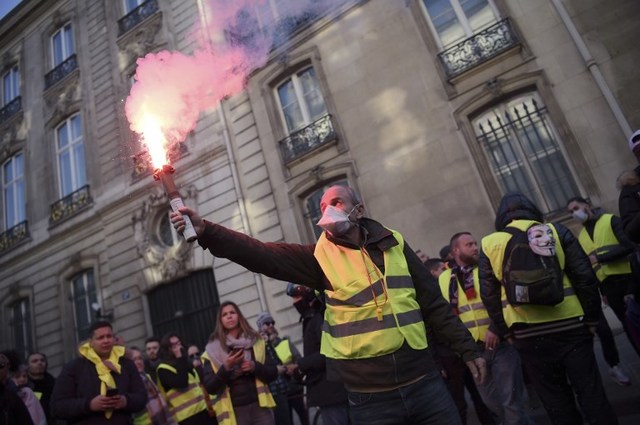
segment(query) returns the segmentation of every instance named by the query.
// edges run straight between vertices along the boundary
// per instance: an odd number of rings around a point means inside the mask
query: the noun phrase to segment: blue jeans
[[[494,350],[485,350],[483,356],[487,362],[487,375],[484,384],[476,384],[484,402],[493,412],[499,416],[503,424],[508,425],[512,424],[533,425],[534,423],[526,412],[524,398],[524,381],[520,357],[516,349],[509,343],[503,342]]]
[[[349,412],[353,425],[424,425],[428,424],[439,425],[461,425],[461,419],[443,380],[437,372],[432,376],[424,377],[417,382],[389,391],[369,393],[348,392]]]
[[[321,416],[323,425],[349,425],[349,419],[348,408],[346,403],[339,404],[320,407]]]

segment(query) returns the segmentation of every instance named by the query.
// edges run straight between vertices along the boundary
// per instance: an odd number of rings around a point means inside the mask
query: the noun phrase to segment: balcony
[[[326,115],[306,127],[293,133],[286,138],[280,141],[279,145],[285,165],[307,153],[336,139],[336,135],[332,123],[330,115]]]
[[[10,250],[21,242],[29,237],[28,223],[27,221],[23,221],[18,224],[4,232],[0,234],[0,256]]]
[[[21,101],[21,97],[17,96],[3,107],[0,110],[0,125],[12,117],[22,109]]]
[[[78,68],[77,55],[73,54],[45,75],[45,90],[48,89],[60,81],[65,77]]]
[[[51,205],[51,212],[49,220],[50,224],[55,224],[75,214],[91,204],[92,200],[89,190],[89,185],[86,185],[67,196],[57,201]]]
[[[126,33],[143,21],[158,11],[158,5],[156,0],[148,0],[137,7],[118,21],[119,30],[118,37]]]
[[[491,26],[469,38],[457,44],[438,54],[438,56],[444,68],[448,79],[451,79],[475,67],[520,44],[519,38],[515,32],[509,19],[507,18]]]

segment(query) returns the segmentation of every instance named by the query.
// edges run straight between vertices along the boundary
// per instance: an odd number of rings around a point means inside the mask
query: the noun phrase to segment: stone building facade
[[[524,190],[554,220],[569,220],[562,208],[567,197],[581,195],[613,212],[617,207],[616,175],[635,164],[625,145],[629,130],[640,127],[638,52],[640,5],[631,0],[445,0],[349,0],[321,14],[307,14],[290,28],[287,39],[275,44],[266,65],[250,74],[245,91],[224,100],[218,109],[206,111],[175,157],[176,179],[186,203],[196,207],[203,216],[263,240],[312,243],[316,238],[317,200],[326,186],[346,181],[360,191],[369,215],[404,233],[412,247],[434,256],[455,231],[469,230],[479,237],[491,231],[498,199],[506,190]],[[297,317],[283,286],[178,239],[167,224],[168,200],[137,155],[142,149],[128,128],[123,109],[137,58],[162,49],[193,53],[192,28],[204,19],[202,1],[25,0],[0,21],[0,69],[3,79],[0,118],[0,158],[3,190],[0,232],[0,346],[45,352],[54,371],[75,355],[75,347],[97,315],[110,318],[125,343],[141,345],[147,336],[174,330],[201,345],[212,328],[217,304],[226,298],[237,302],[251,321],[261,310],[270,309],[282,333],[301,339]],[[266,9],[277,21],[283,2],[268,0]]]

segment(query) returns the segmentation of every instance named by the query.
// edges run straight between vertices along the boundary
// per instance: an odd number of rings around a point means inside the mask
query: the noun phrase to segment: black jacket
[[[314,255],[315,245],[305,245],[286,243],[264,243],[248,236],[206,221],[204,233],[199,239],[199,243],[217,257],[227,258],[251,270],[285,282],[295,282],[319,291],[330,288],[330,284]],[[341,381],[348,389],[363,388],[384,388],[405,383],[424,375],[437,376],[438,372],[433,363],[429,350],[413,350],[406,343],[394,353],[374,358],[346,360],[327,359],[328,380]],[[405,243],[404,252],[422,314],[426,323],[432,325],[439,338],[448,342],[452,349],[468,361],[478,356],[475,344],[469,332],[455,315],[442,296],[438,286],[429,282],[428,271],[409,245]],[[397,242],[390,231],[374,220],[363,218],[359,224],[367,236],[365,247],[372,260],[380,270],[384,271],[384,251],[396,246]],[[360,249],[346,241],[329,237],[331,242],[354,249]]]
[[[619,197],[619,210],[623,229],[628,238],[635,243],[640,243],[640,166],[633,170],[624,173],[617,179],[621,189]],[[640,252],[636,249],[636,253],[630,257],[633,275],[631,293],[633,293],[636,301],[640,300],[640,265],[638,258]]]
[[[109,421],[105,417],[104,412],[94,412],[90,410],[89,406],[92,399],[100,394],[101,382],[97,374],[95,365],[84,357],[77,358],[66,364],[56,381],[51,399],[50,407],[52,416],[59,419],[66,419],[69,424],[103,425],[123,425],[132,423],[131,415],[145,408],[147,400],[147,391],[133,362],[123,356],[119,361],[121,368],[121,374],[112,372],[113,377],[120,394],[127,398],[127,404],[124,409],[114,411]]]
[[[553,223],[560,241],[555,242],[561,244],[565,254],[565,265],[564,272],[568,277],[584,310],[584,322],[592,327],[597,324],[600,312],[600,296],[598,290],[598,281],[588,258],[577,240],[568,228],[558,223]],[[485,253],[481,250],[479,262],[479,277],[481,284],[481,297],[492,321],[497,334],[502,337],[510,336],[510,332],[503,317],[501,295],[501,283],[495,276],[490,262]],[[543,223],[543,215],[533,203],[523,195],[516,193],[504,196],[498,209],[495,224],[496,231],[501,231],[514,220],[534,220]]]
[[[46,372],[43,379],[34,379],[30,377],[29,380],[31,386],[34,392],[38,392],[42,394],[40,400],[42,406],[46,416],[48,424],[54,424],[51,414],[50,409],[50,401],[53,390],[55,383],[55,379],[50,373]]]
[[[7,387],[2,383],[0,381],[0,425],[33,425],[32,419],[28,410],[17,394],[11,389]]]
[[[339,382],[328,381],[326,377],[326,357],[320,353],[323,318],[323,309],[317,308],[314,314],[309,318],[303,320],[303,349],[304,357],[297,360],[298,369],[305,377],[305,383],[307,386],[307,402],[309,406],[329,406],[343,403],[347,404],[347,394],[343,384]]]
[[[213,395],[220,394],[228,387],[233,406],[244,406],[253,403],[258,402],[258,396],[255,382],[255,378],[260,379],[263,383],[268,384],[278,377],[277,367],[277,363],[273,360],[265,352],[265,365],[255,360],[255,356],[252,349],[252,358],[255,364],[255,369],[253,373],[249,374],[244,374],[233,379],[233,372],[226,369],[223,364],[215,374],[210,361],[203,362],[204,385],[207,392]]]

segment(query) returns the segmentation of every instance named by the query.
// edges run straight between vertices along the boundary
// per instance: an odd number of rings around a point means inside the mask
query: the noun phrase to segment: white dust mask
[[[582,223],[586,222],[588,218],[588,213],[585,211],[581,209],[580,209],[573,211],[572,215],[574,219]]]
[[[333,236],[338,237],[344,235],[355,223],[350,220],[349,216],[354,211],[357,206],[354,206],[352,210],[348,213],[339,208],[332,206],[327,206],[321,218],[316,224]]]

